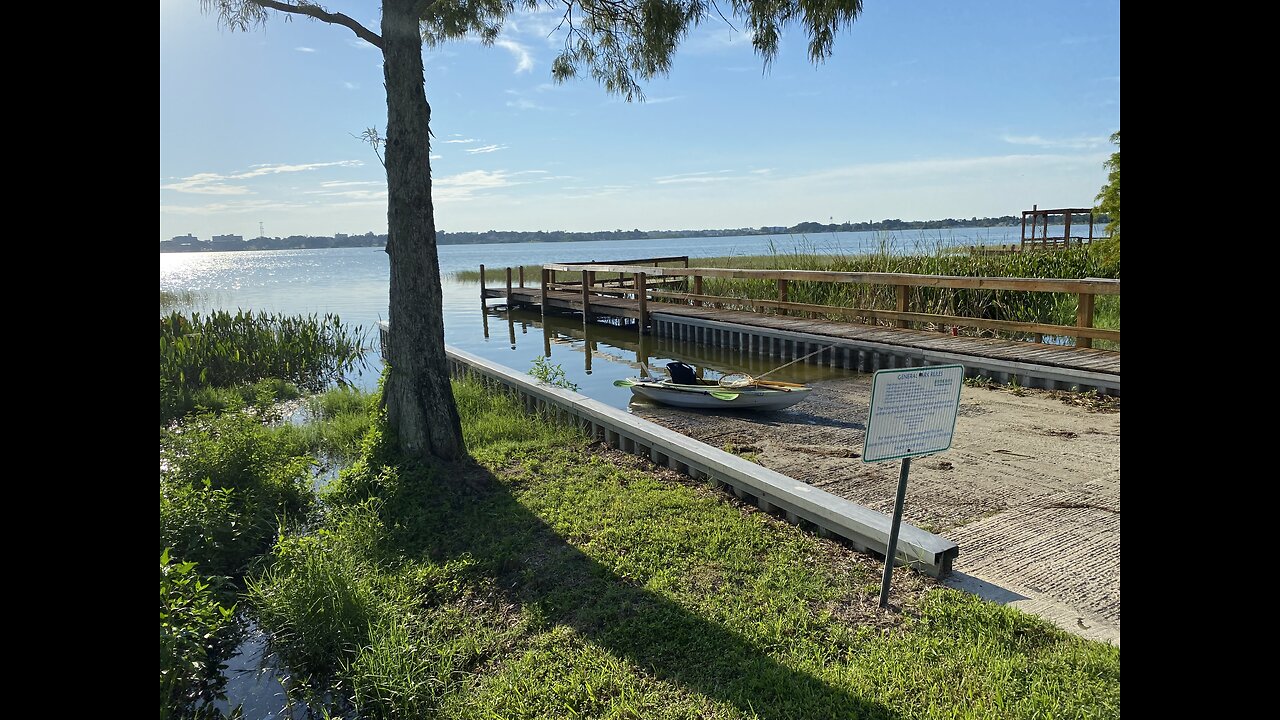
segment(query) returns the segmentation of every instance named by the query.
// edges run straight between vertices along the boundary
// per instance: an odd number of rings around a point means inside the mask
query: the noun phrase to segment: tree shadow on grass
[[[784,666],[751,641],[642,586],[642,582],[621,577],[574,546],[516,500],[509,489],[485,469],[469,463],[439,474],[449,476],[449,488],[426,473],[406,473],[385,506],[397,551],[442,561],[468,554],[508,601],[533,609],[552,624],[563,624],[616,656],[663,678],[767,720],[818,720],[824,718],[897,718],[897,712],[832,686],[811,674]],[[479,490],[451,490],[463,483]]]

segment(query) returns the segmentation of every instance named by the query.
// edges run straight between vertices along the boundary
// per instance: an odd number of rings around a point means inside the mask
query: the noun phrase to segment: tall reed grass
[[[311,391],[319,391],[332,382],[345,383],[344,375],[363,365],[366,352],[364,331],[360,326],[348,327],[334,314],[301,316],[265,313],[215,311],[209,314],[172,312],[160,318],[160,387],[162,423],[194,408],[194,401],[200,389],[232,387],[272,378],[289,382]]]
[[[903,273],[971,277],[1010,277],[1078,279],[1088,277],[1119,278],[1119,264],[1105,262],[1098,253],[1091,253],[1087,247],[1055,251],[995,254],[937,252],[933,254],[903,255],[886,252],[864,255],[816,254],[775,250],[766,255],[698,259],[697,266],[777,270],[807,270],[864,273]],[[912,287],[909,291],[908,308],[914,312],[987,319],[1072,325],[1076,323],[1077,295],[1064,293]],[[787,289],[790,302],[851,308],[891,310],[896,308],[895,288],[890,285],[792,281]],[[777,299],[777,281],[705,277],[704,294],[753,299]],[[1113,327],[1098,320],[1113,322],[1119,327],[1118,298],[1114,299],[1114,312],[1095,318],[1095,327]]]

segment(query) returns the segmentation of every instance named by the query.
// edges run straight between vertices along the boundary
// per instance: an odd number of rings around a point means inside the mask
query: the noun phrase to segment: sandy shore
[[[939,455],[917,459],[912,465],[905,509],[906,521],[955,541],[961,549],[950,584],[1040,614],[1075,634],[1119,644],[1120,606],[1120,410],[1100,410],[1062,401],[1063,393],[964,387],[952,449]],[[868,507],[892,514],[899,463],[865,464],[861,458],[872,376],[817,382],[809,398],[789,410],[759,414],[703,413],[659,406],[631,406],[634,413]]]

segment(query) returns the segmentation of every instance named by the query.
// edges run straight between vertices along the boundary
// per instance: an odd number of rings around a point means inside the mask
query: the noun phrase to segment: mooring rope
[[[744,373],[733,373],[725,375],[718,379],[718,384],[722,387],[747,387],[756,383],[759,379],[767,376],[784,368],[835,347],[835,343],[801,357],[795,359],[773,369],[758,376],[754,376]],[[731,380],[726,383],[726,378],[735,378],[741,376],[742,380]]]

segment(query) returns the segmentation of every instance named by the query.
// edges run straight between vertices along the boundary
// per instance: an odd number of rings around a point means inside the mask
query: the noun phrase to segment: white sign
[[[946,450],[951,446],[964,374],[963,365],[943,365],[927,367],[881,370],[874,374],[871,404],[863,454],[863,462],[875,462],[930,454]]]

